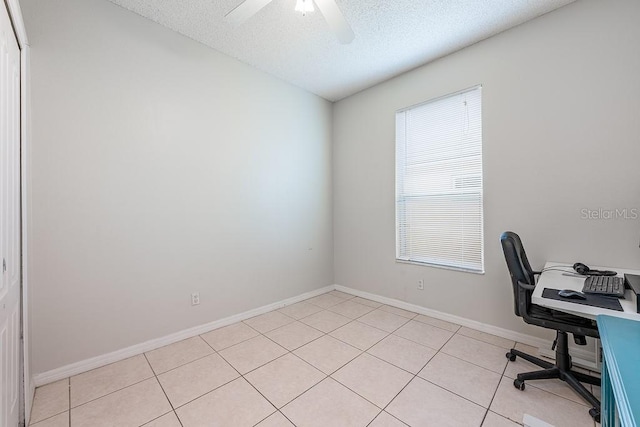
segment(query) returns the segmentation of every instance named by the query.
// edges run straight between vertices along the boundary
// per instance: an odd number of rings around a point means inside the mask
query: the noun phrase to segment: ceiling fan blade
[[[246,0],[231,11],[225,15],[225,19],[229,22],[233,24],[240,24],[244,22],[255,14],[265,6],[273,0]]]
[[[330,28],[336,35],[339,41],[343,44],[349,44],[355,37],[354,33],[335,1],[336,0],[315,0],[316,4],[322,13]]]

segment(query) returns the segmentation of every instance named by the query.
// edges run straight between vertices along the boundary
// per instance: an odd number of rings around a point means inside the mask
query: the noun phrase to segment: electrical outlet
[[[200,300],[199,293],[197,292],[195,292],[191,294],[191,305],[193,306],[198,305],[200,304]]]
[[[424,290],[424,280],[419,278],[418,283],[417,289],[420,290]]]

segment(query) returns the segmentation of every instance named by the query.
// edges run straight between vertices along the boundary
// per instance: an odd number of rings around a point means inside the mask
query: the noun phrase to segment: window
[[[396,118],[396,258],[400,261],[430,265],[482,273],[484,269],[483,250],[483,197],[482,150],[481,86],[470,89],[398,111]]]

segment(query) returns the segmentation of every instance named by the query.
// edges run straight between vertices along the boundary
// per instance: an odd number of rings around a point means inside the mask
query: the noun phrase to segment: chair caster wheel
[[[513,362],[514,361],[516,360],[516,355],[510,352],[508,352],[507,351],[506,356],[509,360]]]
[[[595,408],[593,408],[589,410],[589,415],[593,418],[595,422],[600,423],[600,410]]]
[[[516,379],[515,379],[513,383],[515,388],[520,389],[518,390],[523,390],[525,389],[525,385],[524,381],[523,381]]]

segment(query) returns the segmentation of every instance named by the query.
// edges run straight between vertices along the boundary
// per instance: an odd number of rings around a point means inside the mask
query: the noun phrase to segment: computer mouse
[[[581,292],[569,289],[559,290],[558,295],[564,298],[573,299],[579,299],[583,300],[587,298],[585,294]]]

